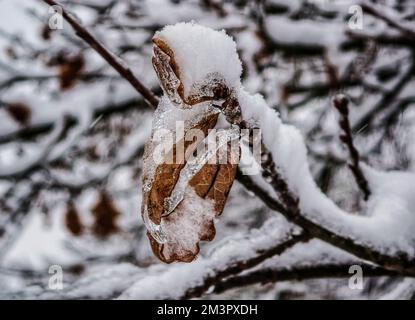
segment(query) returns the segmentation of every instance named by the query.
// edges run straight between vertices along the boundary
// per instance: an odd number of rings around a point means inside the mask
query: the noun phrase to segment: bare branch
[[[202,284],[195,287],[189,288],[186,293],[182,297],[182,299],[188,299],[192,298],[199,297],[207,291],[210,287],[215,286],[220,282],[223,278],[238,274],[243,271],[254,267],[264,261],[274,256],[279,255],[286,251],[288,249],[301,242],[305,242],[311,239],[310,238],[305,231],[299,234],[291,236],[286,240],[262,252],[259,252],[257,256],[244,261],[238,261],[232,264],[225,269],[220,270],[204,279]]]
[[[357,261],[353,263],[339,265],[335,264],[317,265],[305,267],[283,268],[271,269],[273,268],[262,269],[246,273],[242,275],[231,277],[221,282],[214,287],[213,292],[216,293],[222,293],[228,290],[255,284],[265,284],[286,281],[300,281],[310,279],[316,279],[341,278],[350,277],[349,268],[351,264],[359,264]],[[396,276],[399,275],[397,272],[365,264],[360,264],[366,277]]]
[[[354,124],[352,124],[352,131],[360,130],[363,127],[368,125],[370,126],[375,118],[373,112],[379,113],[384,110],[391,106],[396,99],[411,80],[414,76],[415,67],[415,63],[412,62],[411,64],[405,72],[392,88],[383,95],[383,96],[375,106]],[[412,59],[413,62],[413,56]]]
[[[363,2],[361,5],[362,9],[366,12],[386,22],[393,27],[397,29],[403,33],[409,36],[414,40],[415,40],[415,29],[412,29],[407,26],[403,24],[398,22],[400,20],[396,18],[398,17],[393,17],[380,11],[380,9],[373,5],[368,3],[369,2]]]
[[[7,179],[26,176],[30,173],[40,168],[44,165],[53,149],[60,141],[62,141],[68,130],[72,127],[72,123],[76,122],[71,116],[67,115],[63,115],[61,119],[58,121],[53,130],[43,142],[43,146],[39,146],[39,150],[34,154],[26,157],[21,159],[16,163],[13,163],[11,167],[7,167],[5,166],[0,169],[0,179]]]

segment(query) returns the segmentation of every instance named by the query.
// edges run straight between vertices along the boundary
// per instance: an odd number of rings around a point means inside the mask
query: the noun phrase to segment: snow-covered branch
[[[390,25],[402,32],[402,33],[411,37],[413,42],[415,39],[415,25],[406,24],[399,21],[401,21],[400,17],[392,13],[384,7],[374,5],[368,1],[364,1],[362,4],[362,9],[366,12],[386,22]]]
[[[165,272],[148,277],[136,282],[120,296],[121,299],[182,298],[187,298],[198,297],[220,282],[225,278],[239,273],[244,270],[254,267],[272,256],[279,255],[289,248],[307,239],[304,234],[297,232],[300,230],[292,229],[281,218],[272,218],[264,224],[264,226],[257,230],[253,230],[248,234],[237,238],[231,237],[225,239],[214,248],[205,257],[201,257],[191,264],[183,265],[180,264],[169,267]],[[155,283],[158,283],[157,288],[153,288]],[[243,250],[237,249],[241,246]]]
[[[354,264],[349,262],[345,264],[315,264],[311,266],[286,268],[275,268],[261,269],[256,271],[248,272],[242,275],[236,276],[225,280],[214,287],[213,292],[217,294],[233,289],[256,284],[261,284],[261,285],[278,282],[289,281],[302,281],[310,279],[350,278],[349,267]],[[400,273],[369,265],[365,265],[361,265],[365,277],[397,276]]]

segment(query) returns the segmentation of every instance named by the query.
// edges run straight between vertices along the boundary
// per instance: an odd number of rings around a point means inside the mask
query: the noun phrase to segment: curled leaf
[[[151,183],[148,189],[144,188],[143,209],[143,217],[149,227],[148,235],[153,252],[163,261],[169,263],[174,261],[191,262],[199,252],[199,241],[211,241],[215,235],[214,219],[222,213],[229,192],[235,177],[237,165],[229,163],[222,164],[210,163],[202,164],[200,169],[193,175],[184,174],[189,163],[178,164],[170,164],[162,163],[156,167],[154,177],[145,176],[145,184],[151,179]],[[195,126],[206,132],[216,124],[217,114],[206,116],[207,117]],[[178,189],[179,200],[175,201],[173,196]],[[191,145],[185,145],[185,151],[196,147]],[[177,148],[174,144],[172,151],[176,157]],[[185,181],[183,189],[177,186],[182,185],[181,180]],[[239,150],[236,150],[236,157],[239,157]],[[147,151],[146,156],[152,157]],[[230,149],[225,151],[231,153]]]
[[[235,128],[216,133],[216,143],[214,148],[206,147],[200,152],[200,147],[207,146],[213,136],[212,129],[217,127],[219,114],[212,106],[213,101],[226,101],[222,104],[227,108],[232,108],[232,92],[227,85],[225,77],[217,72],[207,73],[205,77],[194,82],[189,90],[186,89],[184,78],[185,71],[176,59],[175,53],[165,38],[156,35],[153,39],[154,47],[153,64],[165,95],[162,99],[155,113],[152,137],[146,145],[144,156],[142,216],[148,230],[148,235],[153,252],[161,260],[167,263],[176,261],[187,262],[194,260],[200,250],[199,245],[200,241],[211,241],[216,233],[214,223],[215,218],[222,213],[235,176],[240,153],[239,146],[239,133]],[[176,121],[184,121],[184,134],[182,139],[176,139],[165,154],[161,162],[155,162],[154,153],[159,146],[159,141],[155,138],[157,130],[166,129],[178,136]],[[196,129],[203,133],[203,138],[195,141],[185,139],[188,133]],[[237,148],[230,147],[235,140]],[[168,140],[168,136],[164,136],[162,140]]]

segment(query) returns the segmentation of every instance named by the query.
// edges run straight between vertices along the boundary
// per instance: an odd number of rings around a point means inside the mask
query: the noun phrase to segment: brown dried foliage
[[[76,82],[80,77],[85,66],[85,61],[84,56],[80,53],[75,54],[71,54],[65,51],[60,51],[52,57],[46,62],[47,66],[52,67],[58,67],[58,77],[61,90],[67,90],[73,87],[76,83]]]
[[[103,238],[107,237],[114,233],[118,231],[117,223],[117,219],[120,215],[120,212],[118,211],[109,195],[105,192],[102,192],[98,201],[95,206],[91,210],[94,217],[94,223],[92,229],[93,233],[97,236]]]
[[[163,221],[167,223],[173,223],[187,215],[193,215],[202,214],[199,212],[190,212],[184,208],[183,204],[186,200],[187,195],[171,214],[163,216],[165,209],[165,199],[170,196],[179,178],[181,171],[187,162],[177,163],[173,161],[173,164],[161,163],[156,169],[150,190],[143,195],[143,207],[147,206],[148,216],[155,224],[159,224]],[[180,79],[180,66],[175,62],[174,53],[162,39],[154,38],[154,51],[153,64],[163,89],[172,100],[179,95],[182,101],[173,101],[193,106],[201,102],[223,98],[229,95],[229,91],[219,80],[216,87],[210,88],[213,96],[202,96],[196,95],[185,97],[183,83],[181,80],[179,86],[175,85],[173,80]],[[213,203],[214,216],[219,216],[222,212],[229,192],[236,174],[237,165],[230,163],[231,155],[228,147],[227,164],[206,164],[200,170],[189,182],[188,189],[192,188],[196,195],[210,204]],[[183,262],[192,262],[200,251],[199,241],[211,241],[215,235],[214,217],[201,221],[198,238],[191,248],[185,248],[178,242],[173,241],[164,243],[157,242],[149,232],[148,235],[153,252],[159,259],[167,263],[176,261]],[[214,128],[218,119],[218,113],[208,114],[193,127],[202,130],[206,137],[208,130]],[[184,154],[191,154],[198,146],[190,142],[184,141]],[[178,145],[173,145],[171,151],[174,161],[177,158],[176,152],[183,152],[183,150],[176,150]]]
[[[65,216],[65,224],[67,228],[70,232],[72,234],[75,236],[79,236],[83,233],[84,229],[84,226],[83,226],[79,216],[79,212],[78,211],[73,203],[69,203],[67,209]]]
[[[6,109],[7,111],[13,119],[21,125],[26,125],[30,122],[31,116],[31,110],[26,104],[18,102],[14,103],[11,103],[7,105]]]

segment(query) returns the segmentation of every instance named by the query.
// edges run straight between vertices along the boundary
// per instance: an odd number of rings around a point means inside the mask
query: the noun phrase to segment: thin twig
[[[7,133],[3,135],[0,134],[0,144],[7,143],[11,141],[27,140],[31,140],[52,130],[54,123],[53,121],[49,122],[31,124],[28,126],[20,127],[13,131]],[[138,106],[143,110],[146,110],[148,104],[144,103],[144,100],[140,97],[133,97],[133,98],[117,103],[110,102],[110,103],[94,108],[93,116],[91,117],[95,118],[102,115],[102,116],[107,117],[116,114],[130,111]],[[77,123],[74,121],[71,125],[75,125]],[[150,107],[152,110],[153,108],[151,105]]]
[[[241,275],[231,277],[217,284],[212,291],[215,293],[222,293],[228,290],[255,284],[265,284],[286,281],[298,281],[310,279],[316,279],[339,278],[350,277],[350,273],[348,271],[351,264],[360,264],[355,262],[354,263],[338,265],[334,264],[320,265],[316,265],[304,267],[284,268],[271,269],[271,268],[257,270]],[[365,277],[397,276],[400,275],[396,272],[378,267],[365,264],[361,264],[362,270]]]
[[[368,13],[386,22],[393,27],[397,29],[403,33],[409,35],[414,41],[415,39],[415,30],[408,27],[398,22],[397,21],[396,17],[393,17],[389,16],[374,6],[368,3],[365,2],[361,4],[363,11]]]
[[[356,122],[352,126],[352,131],[356,131],[360,129],[365,126],[371,126],[376,118],[373,113],[375,112],[379,114],[386,109],[391,106],[398,97],[414,76],[415,70],[415,64],[413,61],[411,64],[401,77],[391,89],[386,92],[373,108],[370,109],[370,112],[368,112]],[[414,61],[413,53],[410,59]]]
[[[352,134],[348,115],[349,115],[348,103],[349,102],[346,96],[338,94],[334,99],[333,103],[335,107],[338,111],[341,116],[339,123],[341,128],[343,132],[340,136],[340,140],[346,145],[349,151],[352,163],[348,165],[355,179],[357,184],[363,193],[364,195],[364,199],[367,201],[371,193],[368,183],[361,169],[360,164],[360,155],[353,142],[353,138]]]
[[[311,239],[305,231],[297,235],[292,235],[286,240],[275,245],[267,250],[258,253],[258,255],[246,261],[238,261],[222,270],[217,271],[208,277],[204,279],[202,284],[194,287],[189,288],[183,296],[182,299],[187,299],[199,297],[207,291],[210,287],[218,285],[224,278],[238,274],[245,270],[252,268],[269,258],[281,254],[290,248],[301,242],[305,242]]]

